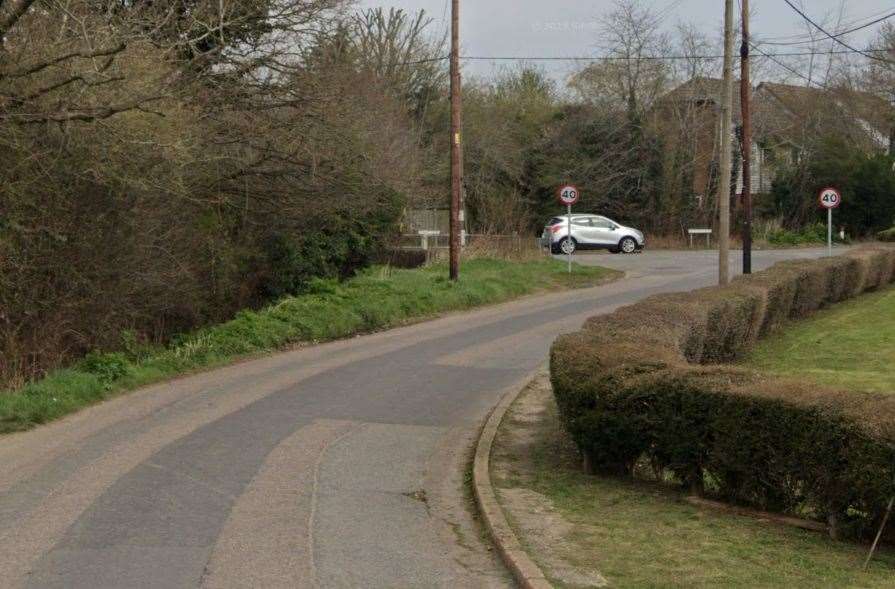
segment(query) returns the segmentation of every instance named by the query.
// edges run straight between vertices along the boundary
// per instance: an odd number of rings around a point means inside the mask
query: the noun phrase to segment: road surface
[[[255,587],[502,587],[510,585],[509,577],[484,541],[472,516],[463,480],[473,441],[484,418],[505,391],[520,385],[543,361],[555,335],[576,329],[588,317],[658,292],[689,289],[714,282],[714,252],[650,252],[636,256],[580,255],[581,263],[607,265],[630,272],[626,279],[602,287],[531,298],[350,340],[299,349],[142,389],[33,431],[0,439],[0,587],[128,588]],[[784,258],[820,256],[822,249],[755,253],[757,269]]]

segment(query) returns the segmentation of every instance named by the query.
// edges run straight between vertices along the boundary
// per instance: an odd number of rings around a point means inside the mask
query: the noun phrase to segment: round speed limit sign
[[[820,192],[819,199],[820,204],[823,208],[830,209],[838,208],[841,204],[842,198],[838,190],[831,188],[825,188]]]
[[[573,185],[565,185],[558,190],[558,199],[563,205],[570,206],[576,204],[580,197],[580,191]]]

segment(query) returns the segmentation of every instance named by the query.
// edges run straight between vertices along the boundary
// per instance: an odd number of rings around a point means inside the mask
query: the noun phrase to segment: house
[[[651,110],[648,122],[656,133],[664,139],[666,182],[677,186],[666,186],[666,192],[682,188],[695,196],[697,208],[701,208],[709,201],[706,197],[712,195],[717,178],[721,135],[720,116],[722,88],[722,79],[696,77],[682,84],[660,98]],[[739,97],[736,93],[733,112],[734,124],[739,125],[740,118]]]
[[[824,89],[763,82],[753,90],[753,126],[752,163],[753,193],[768,193],[779,168],[796,163],[810,147],[812,140],[821,134],[838,134],[867,152],[890,150],[895,122],[895,108],[875,95],[844,89]],[[699,203],[714,192],[719,158],[722,80],[713,78],[693,78],[672,90],[659,100],[652,111],[651,123],[666,141],[666,169],[687,175],[687,185]],[[739,146],[742,124],[739,83],[735,81],[733,99],[734,146]],[[734,160],[736,193],[742,191],[742,170],[738,153]]]
[[[872,94],[841,88],[823,89],[764,82],[758,85],[753,94],[755,128],[754,137],[759,147],[756,154],[767,173],[763,177],[756,176],[756,193],[769,191],[775,165],[795,163],[809,149],[813,139],[822,134],[840,136],[866,153],[883,152],[891,148],[892,130],[895,125],[895,109],[887,102]]]

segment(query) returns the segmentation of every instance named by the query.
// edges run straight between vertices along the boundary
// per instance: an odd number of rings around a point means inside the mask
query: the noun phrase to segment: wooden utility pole
[[[894,90],[890,98],[890,113],[891,125],[890,129],[889,142],[889,157],[895,157],[895,92]]]
[[[733,49],[733,0],[725,0],[724,47],[724,58],[720,133],[720,176],[718,185],[719,221],[719,284],[724,285],[729,284],[730,193],[732,158],[731,140],[732,122],[732,105],[733,83],[732,75]]]
[[[460,214],[462,183],[462,168],[461,135],[462,117],[460,63],[459,58],[459,0],[452,0],[452,24],[450,70],[451,116],[451,191],[450,214],[450,279],[456,281],[459,277],[461,239]]]
[[[749,0],[741,0],[742,11],[741,15],[742,41],[740,53],[741,57],[741,83],[740,87],[742,116],[742,154],[743,200],[744,214],[742,231],[743,251],[743,274],[752,274],[752,218],[751,167],[752,143],[751,99],[750,64]]]

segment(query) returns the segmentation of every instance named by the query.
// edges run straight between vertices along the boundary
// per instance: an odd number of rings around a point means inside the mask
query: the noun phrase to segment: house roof
[[[755,89],[758,125],[765,131],[783,135],[788,131],[802,128],[807,124],[823,122],[825,126],[834,128],[859,140],[885,145],[895,118],[895,107],[873,94],[842,88],[823,89],[764,82]]]
[[[801,144],[807,135],[822,129],[831,130],[849,137],[856,142],[885,148],[895,119],[895,106],[872,94],[843,88],[828,89],[763,82],[753,90],[753,124],[757,136],[775,137],[778,141]],[[710,105],[716,108],[720,105],[723,86],[723,80],[717,78],[695,77],[676,87],[660,99],[657,106],[661,108],[675,108]],[[735,125],[741,124],[742,120],[739,80],[734,80],[732,117]]]
[[[695,77],[678,86],[666,94],[660,101],[665,104],[677,104],[710,103],[720,107],[723,90],[723,80],[717,78]],[[733,103],[733,120],[738,124],[741,119],[741,103],[739,89],[739,80],[734,80],[732,97]]]

